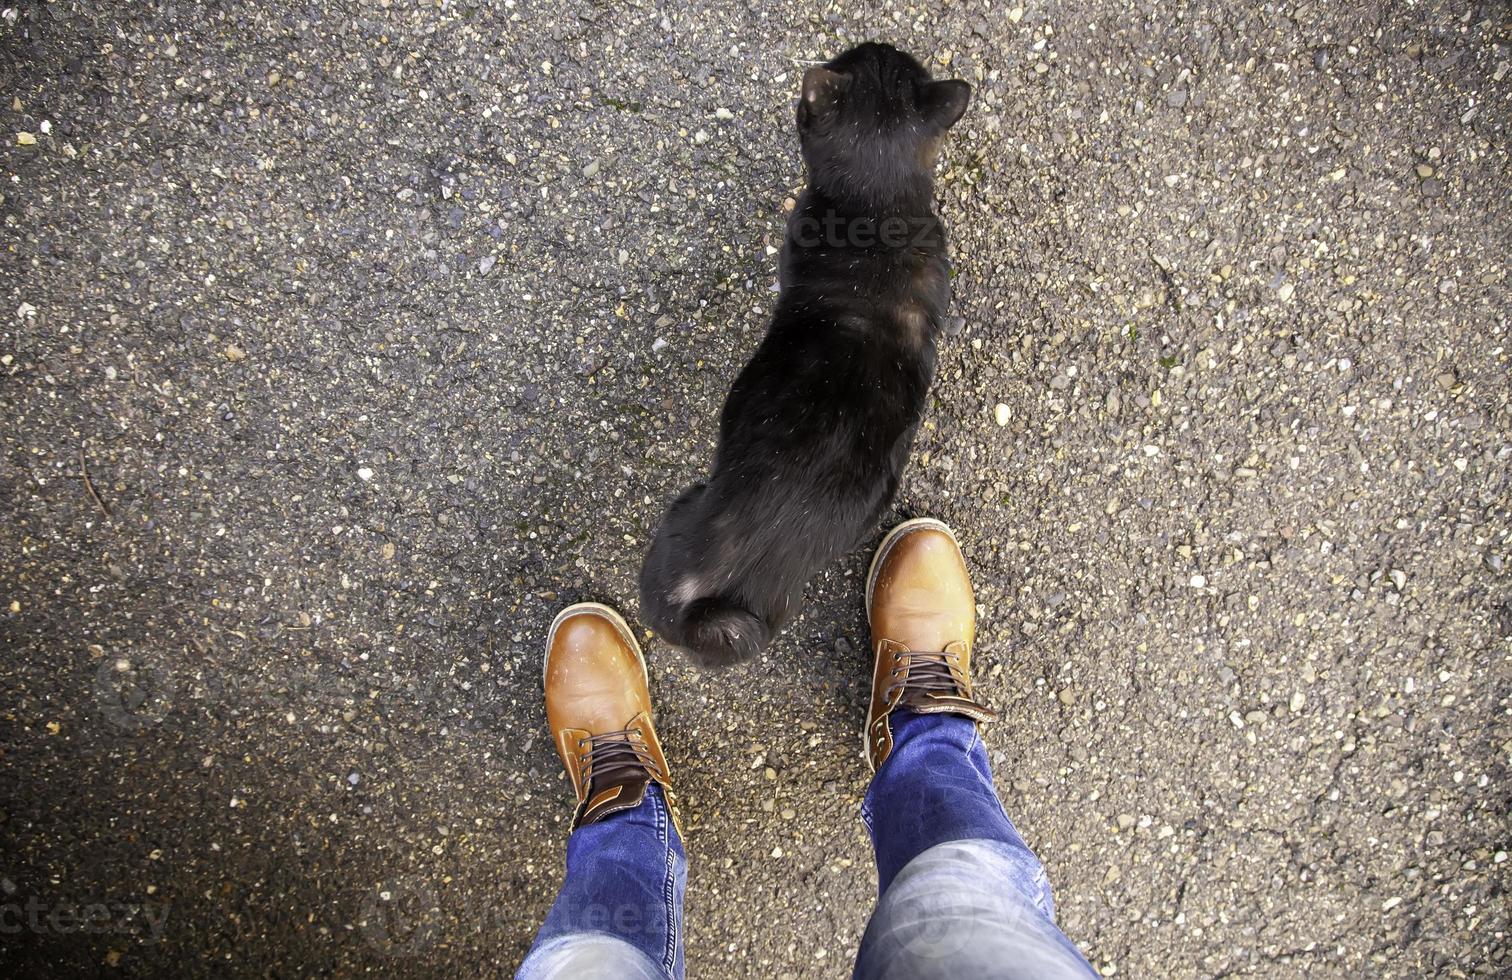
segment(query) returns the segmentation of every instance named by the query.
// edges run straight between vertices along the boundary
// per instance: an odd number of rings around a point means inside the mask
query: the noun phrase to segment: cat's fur
[[[949,268],[943,229],[933,210],[933,169],[945,131],[963,115],[972,90],[962,80],[932,81],[916,60],[888,45],[867,42],[806,73],[796,118],[809,182],[789,222],[780,271],[781,290],[768,334],[731,388],[723,410],[713,474],[684,491],[669,507],[641,572],[641,615],[656,632],[704,666],[735,662],[756,655],[798,606],[807,580],[825,565],[854,548],[873,527],[896,491],[934,374],[937,342],[949,299]]]

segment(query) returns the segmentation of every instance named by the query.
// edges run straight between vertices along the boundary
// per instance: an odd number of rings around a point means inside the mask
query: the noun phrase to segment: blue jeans
[[[1057,980],[1098,976],[1056,925],[1046,872],[1009,821],[994,791],[986,753],[972,721],[954,715],[917,715],[904,711],[894,715],[894,750],[872,781],[862,806],[862,817],[873,839],[881,896],[861,943],[853,976],[859,980],[959,980],[963,977]],[[684,969],[681,942],[686,859],[661,794],[653,784],[643,805],[575,831],[569,839],[566,882],[517,975],[517,980],[682,980]]]

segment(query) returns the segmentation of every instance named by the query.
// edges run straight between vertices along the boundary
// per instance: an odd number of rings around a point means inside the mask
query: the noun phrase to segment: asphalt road
[[[940,209],[953,231],[959,318],[896,511],[945,518],[960,532],[980,589],[979,690],[1003,715],[986,733],[1005,805],[1050,869],[1063,926],[1104,974],[1142,978],[1507,976],[1512,504],[1508,254],[1512,252],[1512,16],[1504,3],[1069,3],[608,5],[572,0],[295,0],[253,3],[56,1],[0,4],[0,293],[0,638],[0,967],[6,974],[467,976],[512,971],[558,886],[570,801],[539,708],[543,629],[562,603],[592,597],[635,613],[635,571],[665,501],[706,466],[722,394],[765,328],[785,201],[801,184],[791,110],[803,64],[870,37],[891,40],[977,88],[940,166]],[[704,978],[845,977],[876,888],[857,808],[867,777],[856,747],[867,682],[861,551],[815,580],[806,612],[757,665],[704,675],[651,643],[653,689],[689,832],[688,974]]]

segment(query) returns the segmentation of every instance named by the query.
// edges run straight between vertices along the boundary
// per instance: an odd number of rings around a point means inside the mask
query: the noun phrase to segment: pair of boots
[[[956,714],[981,723],[994,715],[972,697],[970,659],[975,630],[975,604],[969,576],[955,537],[945,524],[928,518],[907,521],[887,534],[873,559],[866,582],[866,603],[874,656],[871,702],[863,735],[864,754],[874,772],[893,750],[893,713],[901,708],[919,714]],[[579,603],[561,611],[548,633],[544,672],[547,720],[577,797],[573,829],[641,805],[652,781],[671,799],[671,774],[654,726],[644,658],[629,626],[615,610],[596,603]]]

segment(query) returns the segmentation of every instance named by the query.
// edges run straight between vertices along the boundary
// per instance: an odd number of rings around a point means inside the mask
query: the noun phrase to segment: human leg
[[[861,811],[874,845],[881,896],[858,953],[855,976],[864,980],[989,977],[1047,980],[1096,976],[1077,949],[1056,926],[1047,873],[1000,806],[977,725],[995,715],[972,696],[970,658],[975,626],[975,603],[963,557],[949,527],[928,519],[903,524],[884,539],[867,579],[867,602],[875,658],[873,692],[865,738],[866,755],[875,772]]]
[[[635,980],[679,980],[683,976],[682,911],[687,867],[670,795],[670,774],[654,728],[643,657],[626,623],[609,608],[583,602],[559,613],[548,637],[544,677],[548,722],[578,799],[568,846],[564,884],[517,976],[517,980],[624,978]]]

